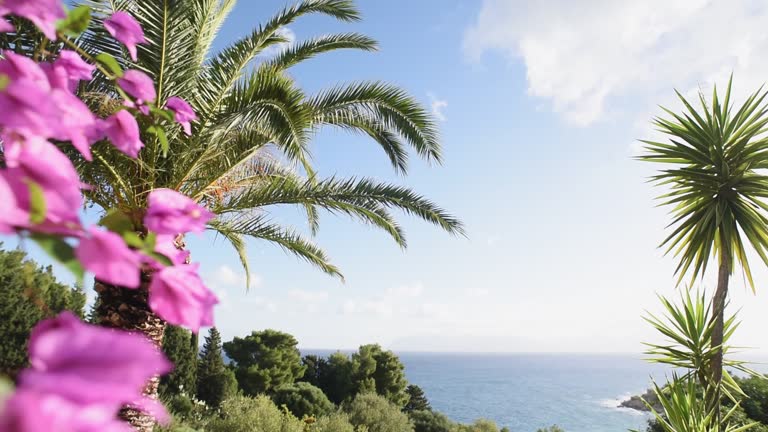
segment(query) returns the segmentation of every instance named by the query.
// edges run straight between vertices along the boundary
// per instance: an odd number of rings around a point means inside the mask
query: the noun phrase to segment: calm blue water
[[[489,418],[501,426],[507,426],[514,432],[534,432],[539,428],[557,424],[569,432],[619,432],[634,428],[644,430],[648,416],[632,410],[616,408],[620,399],[625,399],[630,395],[644,392],[649,386],[651,374],[659,380],[664,378],[664,368],[646,363],[638,357],[612,355],[463,354],[399,353],[409,381],[423,388],[434,409],[443,412],[455,421],[470,422],[478,418]]]
[[[397,354],[404,364],[408,381],[423,388],[433,408],[445,414],[453,420],[468,423],[480,418],[487,418],[510,428],[512,432],[534,432],[539,428],[557,424],[568,432],[621,432],[630,429],[645,430],[648,416],[633,410],[617,408],[618,403],[633,394],[643,393],[650,386],[650,376],[663,381],[666,368],[643,361],[640,356],[610,355],[532,354],[479,354],[405,353]],[[309,349],[306,353],[328,355],[330,351]]]

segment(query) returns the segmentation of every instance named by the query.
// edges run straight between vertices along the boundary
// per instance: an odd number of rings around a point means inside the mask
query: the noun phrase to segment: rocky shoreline
[[[663,410],[655,393],[651,388],[642,395],[636,395],[632,396],[627,400],[621,402],[618,407],[632,409],[644,412],[650,412],[650,410],[643,400],[648,401],[657,413]]]

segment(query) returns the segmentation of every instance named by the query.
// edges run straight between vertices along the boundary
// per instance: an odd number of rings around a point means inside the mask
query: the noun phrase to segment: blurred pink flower
[[[175,121],[181,125],[182,125],[184,131],[187,135],[191,135],[191,122],[197,119],[196,114],[190,104],[183,99],[175,96],[169,98],[166,102],[166,108],[174,112],[175,116]]]
[[[155,189],[148,196],[148,208],[143,221],[149,230],[162,234],[176,234],[190,232],[200,232],[204,231],[206,223],[215,215],[188,197],[176,191],[169,189]]]
[[[0,5],[0,15],[4,16],[10,14],[16,15],[27,19],[36,25],[48,39],[56,40],[56,22],[66,16],[62,0],[4,0]]]
[[[0,172],[0,200],[3,204],[3,210],[0,214],[0,234],[7,234],[13,233],[16,227],[22,227],[28,225],[29,219],[29,214],[28,210],[22,207],[10,182],[7,177],[8,173],[6,169]]]
[[[3,139],[5,162],[8,168],[3,172],[15,196],[19,207],[25,211],[29,211],[31,206],[29,188],[29,182],[34,182],[42,189],[46,207],[45,223],[34,228],[37,230],[55,232],[67,231],[79,227],[79,217],[78,212],[82,205],[82,197],[80,179],[70,160],[54,145],[40,138],[26,138],[4,134]]]
[[[137,20],[127,12],[117,11],[109,18],[104,21],[104,26],[111,35],[126,46],[133,61],[137,61],[137,50],[136,45],[146,43],[143,30]]]
[[[140,106],[147,102],[153,102],[156,98],[156,93],[153,80],[146,74],[137,70],[129,70],[124,73],[123,77],[118,78],[117,82],[122,89],[131,96],[136,99],[136,105]]]
[[[140,133],[138,124],[135,118],[128,111],[121,110],[107,118],[103,124],[103,130],[106,136],[117,149],[129,156],[134,158],[137,157],[139,152],[144,145],[140,140]]]
[[[190,255],[189,251],[183,250],[176,248],[174,238],[175,240],[175,235],[161,234],[157,236],[155,248],[155,252],[159,253],[170,259],[173,265],[184,264],[189,256]],[[150,259],[149,264],[158,269],[164,268],[164,266]]]
[[[203,283],[198,274],[198,265],[181,264],[161,269],[153,275],[149,290],[149,304],[152,310],[165,320],[172,324],[184,326],[197,333],[201,326],[208,326],[213,325],[213,306],[218,303],[218,299]]]
[[[41,65],[47,74],[52,87],[64,89],[68,89],[71,93],[75,91],[79,82],[83,80],[91,80],[95,67],[84,60],[76,52],[69,50],[64,50],[59,53],[59,57],[52,63],[43,63]]]
[[[151,377],[171,371],[172,366],[152,343],[141,335],[85,324],[68,311],[55,318],[43,321],[33,329],[29,342],[30,368],[20,372],[17,391],[6,404],[0,424],[0,430],[18,432],[64,432],[131,431],[125,424],[117,420],[117,413],[124,404],[150,408],[162,418],[168,418],[161,406],[145,399],[141,391]]]
[[[81,238],[79,244],[75,250],[75,255],[82,264],[84,268],[93,273],[96,278],[104,282],[127,288],[138,288],[140,283],[140,277],[141,257],[137,252],[129,248],[118,234],[94,227],[88,230],[89,236]]]

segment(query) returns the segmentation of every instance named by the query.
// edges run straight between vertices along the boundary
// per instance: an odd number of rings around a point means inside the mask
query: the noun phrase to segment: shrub
[[[266,396],[260,396],[253,398],[245,396],[237,396],[221,403],[219,416],[209,420],[203,429],[207,432],[304,432],[304,423],[291,414],[280,409]]]
[[[459,426],[451,421],[444,414],[428,410],[415,410],[408,414],[413,423],[415,432],[453,432]]]
[[[414,431],[413,426],[406,414],[403,413],[398,406],[390,402],[385,398],[374,393],[363,393],[358,395],[350,402],[345,407],[351,423],[358,428],[365,427],[368,432],[403,432]]]
[[[347,415],[343,413],[335,413],[328,416],[320,417],[311,430],[313,432],[356,432],[354,426],[351,424]]]
[[[459,425],[456,430],[458,432],[500,432],[498,427],[493,421],[485,419],[480,419],[469,425]]]
[[[284,406],[296,416],[300,418],[307,416],[311,416],[318,417],[330,414],[334,411],[336,407],[318,387],[306,382],[297,382],[297,383],[282,385],[276,389],[272,398],[277,406]]]

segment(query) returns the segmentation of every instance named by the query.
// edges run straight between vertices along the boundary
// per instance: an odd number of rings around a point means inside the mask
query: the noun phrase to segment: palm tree
[[[641,160],[672,165],[652,177],[652,181],[669,190],[659,197],[662,206],[670,206],[673,219],[669,226],[672,231],[663,241],[667,253],[673,252],[679,261],[676,270],[679,285],[688,274],[692,281],[705,274],[710,260],[715,258],[718,266],[717,288],[712,301],[714,325],[712,331],[712,346],[716,348],[712,353],[708,379],[710,388],[719,389],[723,374],[723,362],[724,312],[727,301],[729,280],[736,266],[740,267],[754,291],[754,283],[745,245],[750,245],[764,263],[768,265],[768,218],[765,213],[768,208],[764,200],[768,195],[768,176],[763,175],[763,170],[768,168],[768,140],[764,135],[768,121],[768,110],[763,102],[767,94],[761,89],[749,96],[741,106],[735,109],[731,101],[731,80],[721,103],[715,86],[710,104],[701,93],[699,97],[701,106],[698,110],[678,92],[678,96],[687,110],[680,115],[665,109],[670,118],[657,117],[653,123],[659,131],[670,137],[668,142],[645,141],[647,154],[640,156]],[[720,406],[719,392],[709,398],[713,405]]]
[[[190,137],[177,128],[167,130],[167,143],[156,134],[141,136],[145,145],[137,159],[129,158],[104,142],[93,145],[94,162],[88,163],[71,154],[83,179],[93,187],[85,192],[89,204],[106,212],[117,210],[129,218],[137,234],[147,233],[142,223],[148,193],[157,188],[171,188],[194,198],[218,215],[208,227],[235,247],[245,271],[249,275],[245,238],[270,241],[331,275],[342,276],[321,248],[296,231],[272,221],[264,210],[267,206],[296,205],[305,210],[312,233],[317,230],[319,210],[348,215],[386,231],[402,248],[406,246],[404,234],[390,210],[399,210],[436,225],[453,234],[463,233],[461,223],[429,200],[404,187],[363,178],[319,178],[312,168],[309,146],[314,131],[327,125],[366,135],[381,147],[397,172],[406,174],[409,147],[427,161],[440,163],[441,157],[437,128],[431,115],[405,91],[384,82],[360,82],[338,85],[316,94],[306,94],[286,71],[293,65],[319,54],[338,49],[376,50],[376,42],[362,34],[348,33],[320,36],[289,46],[268,59],[260,54],[288,43],[282,29],[303,15],[322,14],[347,22],[361,19],[351,0],[305,0],[284,9],[249,34],[216,53],[212,52],[213,41],[235,4],[235,0],[83,0],[95,12],[87,31],[73,42],[83,51],[92,55],[103,52],[115,57],[123,68],[143,69],[156,80],[159,107],[170,97],[177,96],[191,102],[199,118]],[[96,280],[98,322],[103,325],[142,332],[160,346],[165,323],[148,309],[147,296],[152,273],[143,273],[141,289],[131,291]],[[129,11],[142,23],[148,43],[139,47],[138,61],[131,62],[123,47],[106,34],[101,21],[117,10]],[[93,80],[79,91],[96,112],[111,113],[121,101],[111,81],[98,72]],[[0,40],[0,44],[28,54],[45,56],[61,46],[50,45],[42,50],[34,48],[40,39],[33,36],[16,35]],[[139,430],[152,430],[153,418],[128,409],[122,414]],[[156,396],[156,380],[146,388],[147,395]],[[177,247],[184,248],[183,238],[177,238]]]

